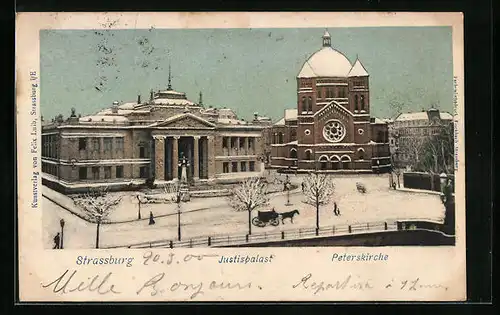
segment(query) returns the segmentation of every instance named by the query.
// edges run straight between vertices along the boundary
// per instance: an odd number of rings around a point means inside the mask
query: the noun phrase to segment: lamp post
[[[60,221],[61,231],[60,248],[61,249],[63,249],[64,231],[64,227],[65,223],[64,219],[61,219]]]
[[[181,207],[182,193],[179,188],[176,196],[177,200],[177,208],[178,234],[178,241],[181,241],[181,224],[180,217],[181,211],[180,213]]]
[[[290,190],[291,184],[290,179],[288,174],[287,173],[285,182],[285,186],[287,193],[287,201],[285,205],[288,206],[290,206],[291,205],[290,200]],[[288,168],[290,171],[291,167],[291,166],[289,166]]]

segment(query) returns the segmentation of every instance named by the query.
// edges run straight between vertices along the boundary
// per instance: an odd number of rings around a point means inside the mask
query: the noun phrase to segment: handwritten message
[[[173,252],[163,252],[145,251],[140,260],[141,268],[154,268],[155,272],[151,274],[141,276],[132,272],[126,272],[118,268],[110,272],[95,273],[90,275],[82,270],[76,269],[66,269],[56,277],[42,283],[42,287],[56,294],[67,295],[78,292],[94,293],[98,296],[105,296],[131,295],[145,299],[157,297],[167,298],[174,293],[186,300],[195,300],[205,295],[209,292],[216,292],[217,296],[224,296],[224,292],[237,291],[254,293],[267,289],[255,280],[244,280],[210,277],[196,281],[189,281],[183,280],[176,274],[177,266],[184,266],[189,265],[194,268],[203,268],[203,265],[219,264],[219,255],[211,254],[195,254],[179,255]],[[363,277],[354,273],[326,277],[309,272],[297,278],[292,275],[285,278],[280,278],[280,286],[284,286],[294,291],[300,291],[302,296],[317,296],[330,291],[354,291],[358,292],[375,290],[416,292],[423,290],[448,291],[448,286],[419,276],[402,278],[375,279]],[[83,261],[80,255],[78,261]],[[275,290],[269,286],[268,290]],[[123,285],[125,279],[127,285]]]

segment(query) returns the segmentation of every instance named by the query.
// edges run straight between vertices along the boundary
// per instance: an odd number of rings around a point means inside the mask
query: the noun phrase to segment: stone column
[[[208,167],[207,171],[208,171],[207,177],[210,179],[214,178],[216,174],[215,161],[215,145],[214,136],[208,136],[207,139],[207,151],[208,163]]]
[[[195,180],[198,180],[200,176],[199,171],[199,142],[200,136],[194,136],[194,155],[193,164],[194,174],[193,176]]]
[[[178,180],[178,168],[179,170],[178,162],[179,164],[178,157],[178,141],[180,137],[181,136],[174,136],[172,142],[173,149],[172,150],[172,174],[173,180]]]
[[[233,155],[232,154],[231,141],[231,137],[226,137],[227,151],[229,156]]]
[[[236,142],[236,149],[237,155],[241,155],[240,150],[240,144],[241,138],[239,137],[235,138],[237,139]]]
[[[155,144],[155,178],[158,180],[165,180],[165,166],[164,162],[165,152],[165,143],[164,141],[165,137],[163,136],[153,136]]]
[[[245,155],[250,155],[249,143],[249,139],[250,138],[246,137],[245,136],[244,141]]]

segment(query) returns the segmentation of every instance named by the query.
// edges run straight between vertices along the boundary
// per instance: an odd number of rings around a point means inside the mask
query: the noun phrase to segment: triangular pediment
[[[163,121],[155,123],[150,127],[167,128],[173,128],[180,129],[178,128],[187,129],[211,129],[215,127],[214,124],[198,116],[194,115],[190,113],[183,113],[185,114],[180,114],[170,117]]]

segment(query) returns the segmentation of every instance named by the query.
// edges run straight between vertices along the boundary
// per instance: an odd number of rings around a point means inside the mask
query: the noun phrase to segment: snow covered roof
[[[375,117],[374,118],[372,123],[377,124],[383,124],[387,123],[387,122],[379,118]]]
[[[297,77],[299,78],[322,77],[346,77],[353,66],[348,59],[340,52],[328,46],[326,46],[313,54],[304,64]]]
[[[368,74],[366,70],[358,58],[352,68],[349,72],[348,77],[359,77],[368,76]]]
[[[164,91],[159,91],[159,93],[164,94],[179,95],[185,95],[185,93],[184,92],[180,92],[172,90],[162,90]]]
[[[79,120],[80,123],[93,123],[98,122],[117,123],[124,123],[129,121],[127,117],[116,115],[90,115],[88,116],[80,117]]]
[[[296,120],[297,119],[298,111],[296,108],[294,109],[285,109],[285,115],[284,117],[285,121],[294,120]]]
[[[404,113],[400,114],[395,120],[395,121],[399,121],[418,120],[428,120],[428,116],[427,112],[423,111],[424,112],[420,112]]]
[[[118,107],[118,109],[116,113],[113,113],[112,109],[111,108],[107,108],[100,111],[95,115],[118,115],[118,116],[122,115],[126,115],[131,113],[135,111],[132,109],[120,109],[120,107]]]
[[[139,105],[137,102],[129,102],[118,106],[119,109],[132,109],[136,106]]]
[[[153,100],[153,104],[158,105],[176,105],[183,106],[190,105],[194,105],[196,104],[186,99],[180,99],[162,98],[158,98]]]
[[[443,120],[452,120],[453,118],[453,117],[450,113],[444,112],[440,112],[440,118]]]
[[[240,125],[244,125],[249,124],[245,121],[237,119],[223,118],[219,118],[218,117],[217,122],[223,124]]]
[[[285,123],[285,118],[280,119],[279,121],[274,124],[275,126],[279,126],[283,125],[284,127]]]

